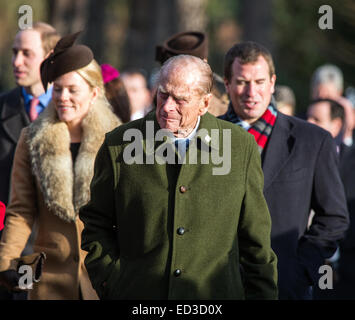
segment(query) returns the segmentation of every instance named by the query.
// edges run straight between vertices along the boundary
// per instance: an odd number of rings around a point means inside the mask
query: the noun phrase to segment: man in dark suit
[[[41,82],[40,73],[40,64],[49,53],[55,46],[60,37],[53,27],[45,23],[39,22],[34,24],[32,29],[21,30],[16,34],[12,49],[13,53],[12,60],[13,71],[17,87],[0,95],[0,101],[0,201],[7,205],[9,198],[10,180],[13,158],[21,130],[37,117],[49,103],[51,99],[51,90],[45,92]],[[21,293],[12,295],[5,292],[0,291],[0,299],[25,299],[25,295]],[[24,252],[25,255],[31,251],[30,248],[31,238]]]
[[[355,299],[355,292],[354,288],[355,284],[355,275],[354,271],[355,261],[355,147],[354,145],[347,150],[347,151],[343,156],[342,162],[340,168],[340,172],[344,185],[350,218],[350,225],[345,238],[340,244],[340,258],[338,262],[338,266],[339,280],[334,289],[334,293],[331,298],[334,299]]]
[[[355,178],[355,150],[354,146],[350,147],[343,142],[343,129],[345,125],[345,112],[343,106],[334,100],[322,98],[311,101],[308,111],[308,121],[318,125],[331,133],[334,138],[338,148],[340,164],[339,163],[340,173],[344,186],[348,207],[350,218],[350,226],[347,231],[345,239],[339,244],[339,250],[329,262],[337,268],[337,276],[334,282],[334,290],[326,291],[320,290],[316,290],[319,299],[355,299],[355,294],[354,290],[355,280],[354,268],[355,264],[355,229],[354,225],[355,205],[355,190],[354,186]]]
[[[342,142],[344,137],[345,121],[345,112],[343,106],[336,101],[331,99],[320,98],[315,100],[311,101],[307,111],[307,121],[311,123],[315,124],[322,128],[326,130],[331,134],[335,141],[339,157],[341,157],[346,148],[350,148]]]
[[[0,199],[6,206],[9,196],[10,175],[14,153],[21,130],[37,117],[40,112],[47,106],[51,98],[51,90],[45,92],[41,82],[40,73],[40,64],[48,53],[52,50],[59,39],[59,35],[53,27],[44,23],[39,22],[34,24],[32,29],[20,30],[17,34],[14,41],[12,49],[13,53],[12,60],[13,71],[17,87],[9,92],[3,93],[0,97]]]
[[[234,46],[226,53],[224,71],[226,88],[231,101],[228,111],[221,118],[241,126],[254,136],[259,146],[265,182],[264,187],[264,194],[269,207],[272,221],[272,230],[271,235],[272,247],[278,257],[278,268],[279,278],[278,282],[280,299],[312,299],[312,285],[318,285],[319,269],[325,259],[331,257],[336,250],[337,242],[343,238],[349,222],[343,186],[337,168],[338,161],[335,144],[330,134],[321,128],[296,118],[284,115],[276,110],[272,97],[276,80],[275,71],[271,55],[267,49],[255,42],[245,42]],[[309,216],[312,209],[316,212],[311,221]]]

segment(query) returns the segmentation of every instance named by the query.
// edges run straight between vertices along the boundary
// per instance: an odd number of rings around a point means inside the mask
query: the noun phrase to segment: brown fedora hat
[[[184,54],[192,55],[198,57],[202,59],[207,59],[208,55],[208,44],[207,37],[204,33],[196,31],[188,31],[175,34],[167,40],[161,45],[156,46],[156,60],[162,64],[168,59],[173,56]]]

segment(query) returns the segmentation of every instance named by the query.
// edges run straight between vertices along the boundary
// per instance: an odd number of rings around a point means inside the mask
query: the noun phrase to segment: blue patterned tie
[[[188,149],[190,140],[188,139],[178,139],[180,140],[175,140],[175,146],[178,151],[179,147],[180,146],[185,146],[186,151]]]

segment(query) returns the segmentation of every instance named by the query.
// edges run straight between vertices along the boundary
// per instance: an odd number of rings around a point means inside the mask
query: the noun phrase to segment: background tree
[[[143,69],[149,72],[155,65],[155,47],[159,39],[167,34],[176,30],[176,17],[172,8],[175,8],[175,0],[154,0],[150,1],[140,0],[133,0],[128,3],[129,13],[129,22],[125,44],[124,48],[125,56],[124,64],[126,68],[132,68]]]
[[[274,43],[272,36],[273,16],[274,9],[274,5],[273,0],[263,0],[262,5],[260,5],[260,0],[240,0],[240,12],[239,16],[242,27],[243,40],[250,40],[258,42],[265,46],[273,53]]]

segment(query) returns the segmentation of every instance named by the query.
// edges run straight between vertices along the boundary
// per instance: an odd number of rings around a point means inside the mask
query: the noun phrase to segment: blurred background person
[[[16,35],[12,47],[12,63],[13,73],[17,87],[9,91],[2,94],[0,98],[0,162],[0,199],[5,205],[8,203],[9,193],[10,175],[15,149],[20,135],[21,129],[30,124],[47,106],[51,99],[52,88],[50,87],[46,93],[42,85],[40,75],[40,64],[54,47],[59,39],[59,35],[53,27],[43,22],[38,22],[34,24],[32,29],[20,30]]]
[[[40,116],[26,128],[22,130],[15,155],[11,181],[11,199],[6,211],[5,226],[0,243],[0,283],[10,290],[15,290],[21,276],[17,271],[17,262],[34,225],[38,225],[38,230],[33,248],[35,253],[45,252],[47,258],[43,268],[42,278],[29,292],[29,299],[67,300],[78,299],[97,299],[96,293],[92,287],[84,265],[86,253],[80,248],[83,225],[78,216],[78,209],[90,199],[89,187],[93,174],[93,168],[96,154],[103,141],[105,133],[119,125],[119,121],[112,111],[104,95],[104,87],[100,67],[94,59],[91,49],[83,45],[73,45],[78,33],[59,40],[53,52],[41,65],[41,78],[45,91],[49,83],[53,82],[53,91],[52,102]]]
[[[355,299],[355,271],[354,273],[355,265],[355,146],[353,145],[343,157],[340,168],[340,172],[344,186],[346,197],[350,220],[350,225],[345,238],[340,244],[340,257],[338,263],[338,280],[335,285],[334,290],[328,290],[330,291],[335,291],[331,297],[333,299]]]
[[[105,89],[106,98],[107,98],[113,109],[114,113],[118,116],[122,123],[130,122],[130,113],[131,115],[129,98],[123,82],[120,76],[119,71],[109,64],[102,64],[101,67]]]
[[[307,113],[307,121],[311,123],[315,124],[329,132],[335,140],[336,145],[338,154],[341,156],[345,151],[347,147],[343,142],[345,123],[345,112],[343,106],[336,101],[331,99],[316,99],[311,102],[308,108]]]
[[[207,36],[205,33],[197,31],[188,31],[179,33],[173,35],[160,45],[156,46],[156,61],[160,62],[161,66],[168,58],[181,54],[186,54],[198,57],[208,62],[208,41]],[[225,90],[224,82],[222,77],[215,73],[213,73],[213,79],[212,96],[208,112],[216,116],[222,115],[227,111],[229,102],[227,94]]]
[[[284,114],[291,116],[295,116],[296,101],[295,96],[293,91],[290,87],[283,85],[276,85],[275,88],[274,97],[276,102],[276,106],[278,110]]]
[[[0,199],[6,206],[9,200],[10,178],[15,151],[20,135],[21,129],[30,124],[48,105],[51,99],[52,90],[51,86],[46,93],[41,83],[40,70],[40,64],[55,46],[60,37],[56,30],[51,25],[41,22],[36,22],[31,29],[22,30],[18,31],[12,45],[12,69],[16,84],[16,88],[3,93],[0,97]],[[26,293],[16,294],[12,295],[0,288],[0,299],[23,299]],[[32,236],[24,251],[24,255],[31,252]],[[0,229],[0,238],[2,232]]]
[[[130,70],[122,73],[121,78],[126,89],[129,99],[131,109],[130,118],[131,121],[136,119],[143,118],[148,112],[152,110],[151,102],[152,103],[150,91],[147,85],[147,81],[145,75],[141,71],[137,70]]]
[[[324,99],[328,98],[336,101],[343,106],[345,113],[345,120],[344,143],[350,147],[353,143],[353,133],[355,122],[353,107],[351,101],[343,96],[343,81],[344,83],[342,71],[336,66],[330,64],[326,64],[321,66],[316,69],[312,76],[311,83],[311,98],[314,99],[322,98]]]
[[[317,99],[312,101],[311,101],[307,111],[307,121],[316,125],[324,129],[330,133],[334,139],[339,157],[339,169],[344,165],[344,157],[350,148],[343,143],[344,130],[345,126],[345,115],[344,108],[337,101],[330,99]],[[338,279],[338,270],[340,255],[339,246],[332,257],[326,260],[326,264],[331,265],[333,272],[334,287],[337,283]],[[334,290],[322,290],[315,286],[314,291],[314,298],[318,300],[329,299],[333,298],[335,293]],[[311,216],[312,218],[315,212],[312,209]]]
[[[353,116],[354,118],[355,119],[355,88],[351,86],[348,86],[346,89],[344,94],[347,99],[351,102],[352,106]],[[355,123],[354,123],[353,138],[353,142],[355,139]]]
[[[321,290],[317,288],[314,293],[316,298],[321,300],[346,299],[355,299],[354,286],[355,288],[355,278],[354,274],[355,262],[355,228],[354,224],[355,206],[355,149],[354,145],[350,147],[343,143],[343,138],[345,123],[345,112],[343,106],[331,99],[319,99],[312,101],[308,109],[308,121],[317,125],[330,132],[336,143],[339,156],[339,168],[342,181],[344,186],[350,220],[350,226],[346,233],[345,239],[339,243],[339,247],[335,254],[325,262],[332,267],[333,273],[333,290]]]

